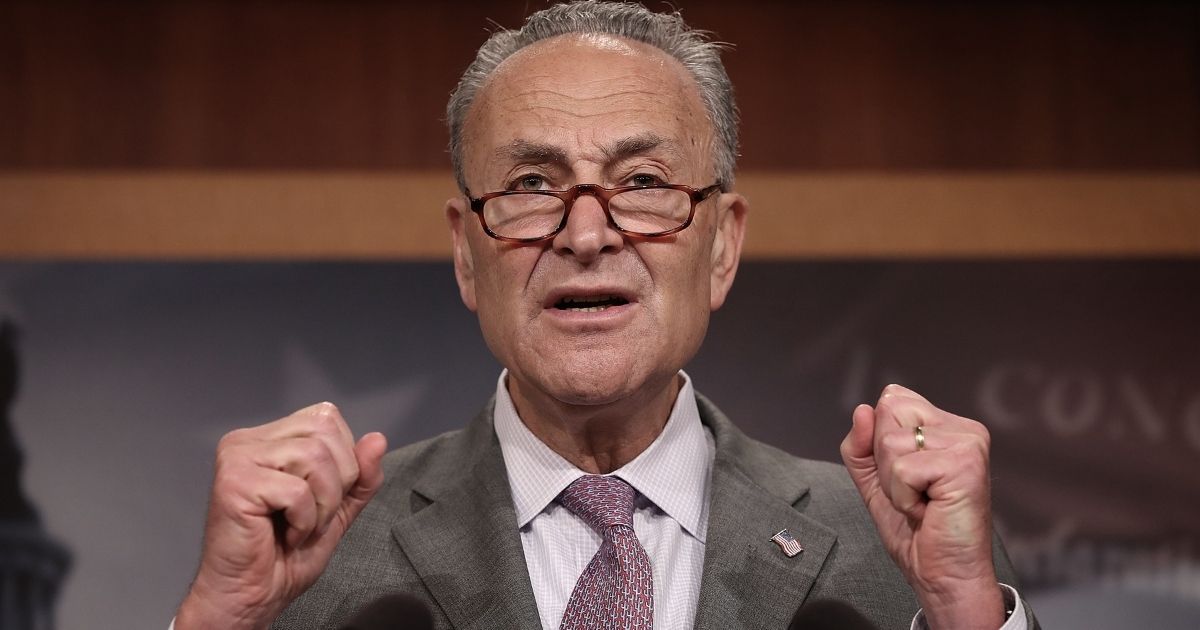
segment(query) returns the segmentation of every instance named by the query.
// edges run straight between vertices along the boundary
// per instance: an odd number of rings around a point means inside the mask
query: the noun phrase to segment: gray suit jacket
[[[514,508],[489,405],[467,428],[399,449],[385,457],[386,484],[353,524],[321,578],[286,610],[272,627],[283,630],[336,628],[362,606],[387,592],[403,592],[426,600],[440,629],[540,629],[540,623],[517,528]],[[744,436],[709,400],[697,395],[700,416],[716,439],[709,527],[695,628],[709,630],[752,629],[783,630],[802,603],[823,599],[845,600],[883,629],[907,629],[919,604],[883,547],[859,494],[842,466],[798,458]],[[804,545],[804,552],[789,559],[768,539],[785,527]],[[997,569],[1002,581],[1015,585],[1012,567],[997,540]]]

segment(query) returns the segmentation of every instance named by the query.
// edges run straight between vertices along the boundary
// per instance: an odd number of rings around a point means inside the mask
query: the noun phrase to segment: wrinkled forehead
[[[463,137],[465,153],[471,156],[473,146],[505,143],[517,138],[531,141],[529,128],[543,125],[546,134],[574,131],[585,133],[623,116],[628,122],[629,136],[647,132],[677,136],[680,143],[698,151],[708,151],[714,133],[696,82],[680,62],[662,50],[647,44],[607,34],[570,34],[539,41],[524,48],[502,61],[480,90],[466,118]],[[466,165],[471,170],[471,158]]]
[[[610,34],[596,33],[576,33],[557,36],[538,41],[515,52],[499,64],[480,90],[477,101],[486,100],[490,94],[540,79],[556,80],[577,88],[585,88],[599,80],[599,76],[614,72],[634,72],[649,80],[662,84],[665,89],[677,90],[699,98],[699,91],[693,78],[679,61],[664,51],[652,45]]]

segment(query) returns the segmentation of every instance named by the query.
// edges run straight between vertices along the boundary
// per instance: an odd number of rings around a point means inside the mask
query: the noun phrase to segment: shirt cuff
[[[1028,630],[1025,609],[1022,599],[1014,588],[1003,583],[999,583],[1002,591],[1007,619],[998,630]],[[917,612],[910,626],[910,630],[929,630],[924,614],[923,609]]]

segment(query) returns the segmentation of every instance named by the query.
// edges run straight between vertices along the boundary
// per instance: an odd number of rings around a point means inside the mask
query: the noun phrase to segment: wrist
[[[937,589],[918,594],[918,598],[922,606],[927,625],[930,630],[996,630],[1003,626],[1007,619],[1003,590],[997,581],[993,580],[988,583],[965,585],[961,585],[948,589]]]
[[[193,585],[176,613],[174,630],[203,630],[211,628],[219,628],[231,630],[267,630],[273,620],[274,615],[260,607],[241,605],[233,598],[208,591],[198,583]]]
[[[231,630],[266,630],[270,622],[260,622],[247,616],[242,616],[194,601],[189,597],[181,605],[176,614],[173,629],[178,630],[203,630],[209,628],[223,628]]]

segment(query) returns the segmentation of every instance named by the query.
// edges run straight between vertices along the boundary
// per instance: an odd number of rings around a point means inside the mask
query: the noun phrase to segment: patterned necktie
[[[651,630],[653,626],[653,594],[652,571],[648,556],[636,537],[632,521],[635,490],[618,477],[589,475],[575,480],[560,496],[560,503],[570,511],[584,520],[604,537],[603,543],[578,580],[571,594],[559,630]]]

